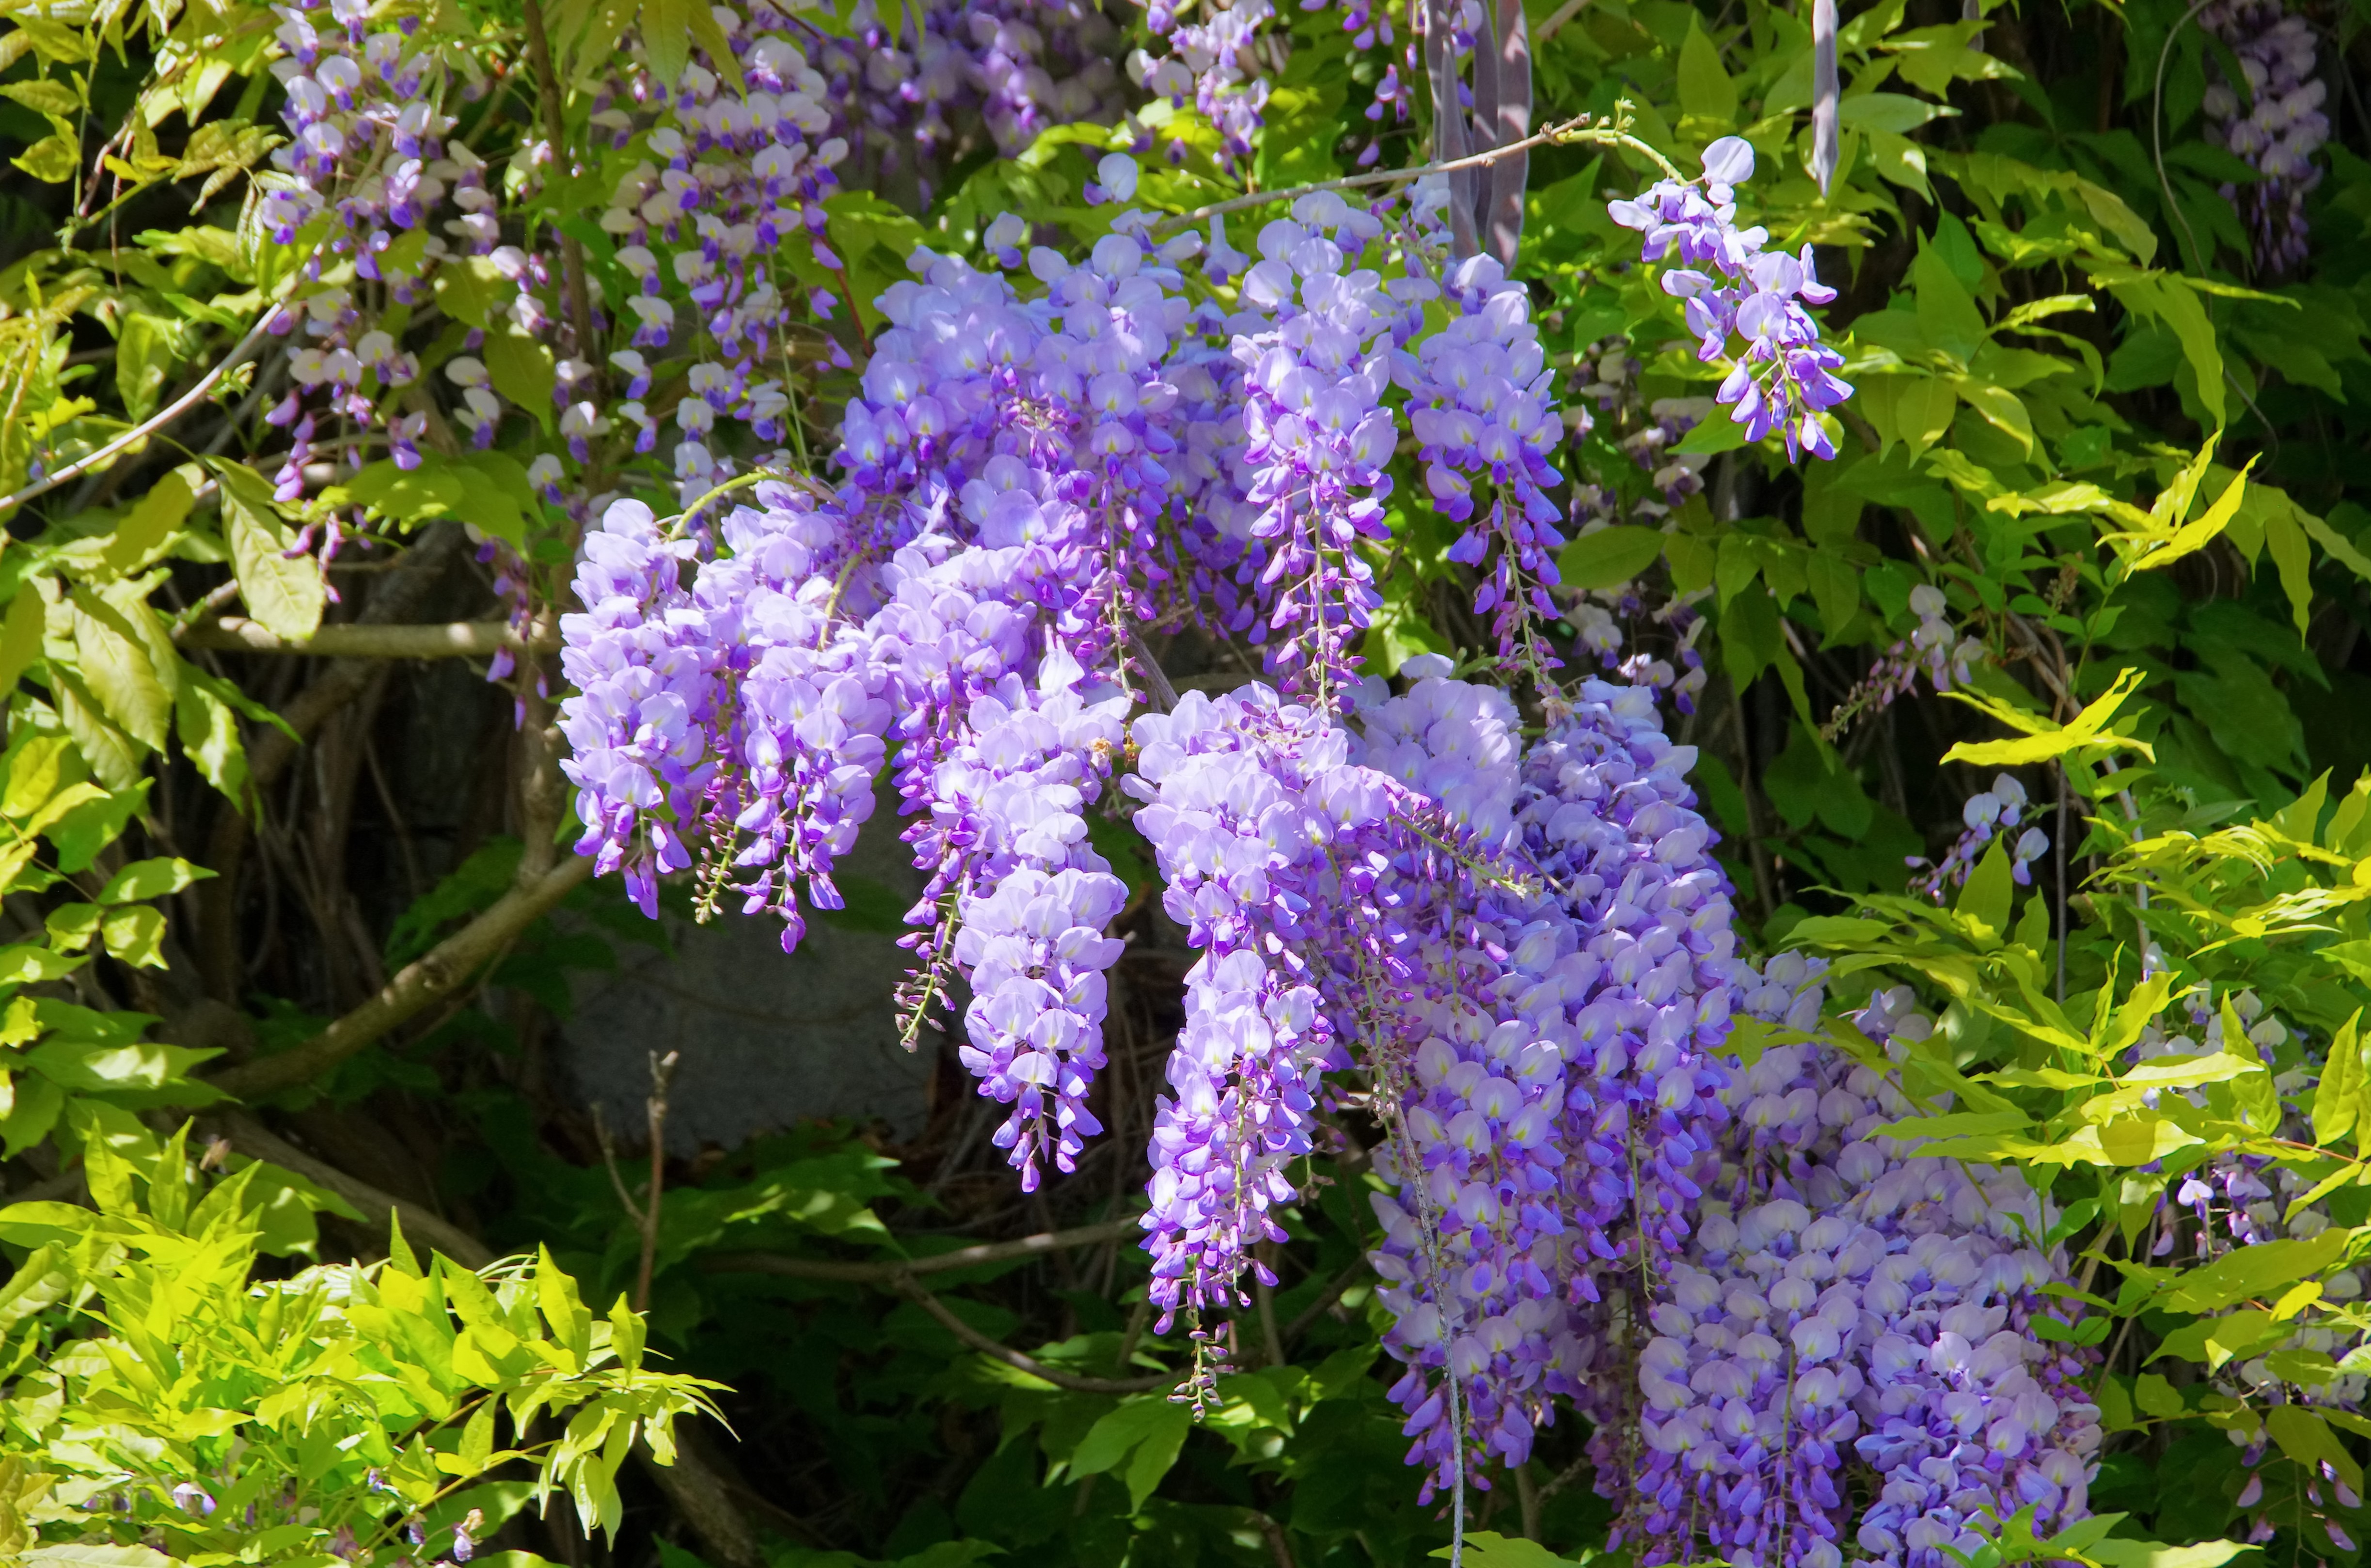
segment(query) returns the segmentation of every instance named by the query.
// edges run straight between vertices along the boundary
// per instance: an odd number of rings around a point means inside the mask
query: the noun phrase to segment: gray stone
[[[781,952],[778,920],[724,910],[704,925],[668,917],[673,956],[630,943],[619,948],[620,968],[613,973],[578,973],[573,1014],[561,1028],[556,1063],[628,1146],[642,1141],[651,1053],[681,1053],[671,1092],[666,1140],[671,1152],[688,1156],[705,1144],[730,1148],[753,1136],[814,1118],[880,1119],[900,1138],[919,1129],[940,1036],[931,1031],[910,1054],[898,1044],[893,994],[909,956],[895,943],[899,920],[922,884],[897,834],[894,792],[886,791],[838,879],[851,906],[840,916],[813,918],[796,952]]]

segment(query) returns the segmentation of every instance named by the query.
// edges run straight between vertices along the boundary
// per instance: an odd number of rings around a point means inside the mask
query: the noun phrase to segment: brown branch
[[[1149,1378],[1125,1380],[1075,1376],[1052,1367],[1020,1351],[1011,1348],[971,1327],[909,1275],[900,1274],[892,1284],[967,1345],[1024,1372],[1062,1389],[1082,1392],[1119,1394],[1149,1391],[1175,1384],[1177,1374],[1163,1374]]]
[[[468,925],[394,976],[372,999],[334,1021],[319,1034],[291,1050],[231,1067],[208,1080],[225,1092],[243,1099],[266,1095],[313,1079],[392,1031],[470,979],[482,965],[592,874],[592,860],[573,855],[531,887],[513,889]]]
[[[434,625],[327,624],[305,640],[285,640],[256,622],[237,616],[193,623],[177,633],[176,641],[180,648],[325,657],[382,660],[489,656],[505,649],[547,651],[560,645],[556,630],[539,628],[532,640],[522,640],[505,622],[460,622]]]
[[[422,1241],[471,1270],[480,1270],[495,1261],[496,1254],[478,1239],[431,1211],[376,1188],[299,1149],[245,1114],[234,1111],[213,1118],[236,1151],[293,1172],[342,1198],[359,1211],[375,1228],[385,1230],[391,1217],[399,1218],[406,1237]]]
[[[1130,1218],[1058,1231],[1041,1233],[1012,1240],[982,1244],[918,1259],[882,1262],[861,1262],[803,1259],[768,1252],[722,1252],[704,1255],[700,1265],[709,1272],[765,1274],[785,1277],[844,1283],[890,1285],[912,1276],[1044,1256],[1057,1251],[1094,1246],[1140,1233],[1139,1221]]]
[[[560,827],[567,813],[569,792],[561,765],[568,751],[565,738],[556,723],[536,654],[559,642],[556,616],[549,606],[536,619],[527,656],[520,661],[514,685],[519,707],[522,774],[518,800],[522,855],[514,881],[524,886],[549,871],[559,854]]]

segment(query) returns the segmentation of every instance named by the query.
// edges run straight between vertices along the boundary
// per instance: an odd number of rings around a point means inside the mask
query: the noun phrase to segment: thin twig
[[[1150,697],[1156,711],[1165,713],[1174,710],[1178,700],[1178,692],[1139,632],[1131,630],[1128,635],[1130,650],[1138,663],[1148,685]]]
[[[968,1346],[1052,1385],[1073,1391],[1118,1394],[1143,1392],[1174,1385],[1177,1378],[1173,1373],[1135,1379],[1116,1379],[1082,1377],[1056,1369],[974,1329],[909,1275],[900,1274],[891,1284]]]
[[[859,1262],[804,1259],[767,1252],[723,1252],[704,1255],[700,1267],[707,1272],[767,1274],[785,1277],[861,1284],[892,1284],[905,1277],[1039,1257],[1057,1251],[1098,1245],[1139,1233],[1141,1225],[1133,1217],[1081,1228],[1036,1234],[1012,1240],[982,1244],[916,1259],[880,1262]]]
[[[2189,241],[2190,265],[2203,273],[2204,264],[2194,232],[2174,196],[2164,157],[2162,111],[2164,80],[2172,48],[2179,34],[2214,0],[2197,0],[2168,33],[2161,50],[2156,71],[2151,116],[2152,142],[2155,166],[2162,193],[2169,211]]]
[[[664,1057],[654,1052],[649,1053],[652,1090],[645,1104],[650,1141],[650,1176],[641,1220],[641,1248],[635,1298],[637,1311],[647,1311],[663,1216],[664,1167],[665,1156],[664,1129],[668,1108],[668,1088],[680,1059],[679,1052],[670,1051]]]
[[[1173,233],[1210,218],[1265,205],[1294,201],[1303,195],[1397,182],[1409,182],[1435,174],[1448,174],[1482,167],[1540,146],[1586,143],[1624,146],[1648,156],[1672,179],[1684,182],[1685,179],[1660,151],[1620,128],[1590,125],[1590,115],[1584,114],[1514,143],[1479,154],[1394,170],[1377,171],[1272,191],[1253,193],[1168,217],[1153,225],[1153,234]]]
[[[0,501],[0,513],[5,513],[102,464],[178,420],[252,352],[281,309],[279,302],[270,304],[227,356],[178,398],[112,441]]]
[[[1546,18],[1532,37],[1534,47],[1544,45],[1554,35],[1576,17],[1587,7],[1590,0],[1566,0],[1565,4]]]

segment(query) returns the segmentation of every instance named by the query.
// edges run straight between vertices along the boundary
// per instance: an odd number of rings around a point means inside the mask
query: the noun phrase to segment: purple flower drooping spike
[[[1737,227],[1735,187],[1752,176],[1755,156],[1750,144],[1733,135],[1717,140],[1703,153],[1703,176],[1695,181],[1663,180],[1635,199],[1612,202],[1608,208],[1615,223],[1645,233],[1644,256],[1648,261],[1678,260],[1661,275],[1664,292],[1685,301],[1688,329],[1699,341],[1699,360],[1730,366],[1715,397],[1753,442],[1778,432],[1793,459],[1803,448],[1824,459],[1835,456],[1833,444],[1818,415],[1847,399],[1853,388],[1835,375],[1843,356],[1820,340],[1818,324],[1804,306],[1831,303],[1835,291],[1818,282],[1810,247],[1796,255],[1764,250],[1766,230]]]

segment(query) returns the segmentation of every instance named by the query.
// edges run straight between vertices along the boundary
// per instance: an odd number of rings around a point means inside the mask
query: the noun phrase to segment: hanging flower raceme
[[[1734,1117],[1707,1184],[1700,1230],[1648,1314],[1653,1334],[1639,1355],[1641,1458],[1630,1493],[1624,1533],[1649,1563],[1719,1559],[1805,1568],[1838,1568],[1847,1556],[1912,1568],[1942,1568],[1980,1545],[1982,1528],[2031,1506],[2039,1534],[2082,1516],[2099,1418],[2081,1390],[2085,1354],[2041,1342],[2029,1328],[2037,1314],[2065,1309],[2041,1290],[2064,1279],[2064,1259],[2034,1249],[2049,1225],[2041,1201],[2016,1173],[1917,1157],[1875,1132],[1914,1110],[1886,1074],[1819,1043],[1771,1046],[1723,1093]],[[1749,1010],[1816,1023],[1819,974],[1791,957],[1772,963],[1772,984],[1748,996]],[[1881,996],[1856,1020],[1874,1040],[1922,1037],[1926,1021]]]
[[[274,40],[283,52],[271,67],[284,89],[282,115],[292,139],[273,151],[258,216],[275,244],[295,245],[302,230],[319,238],[306,275],[318,282],[277,313],[272,330],[293,339],[288,365],[290,390],[265,416],[269,424],[290,431],[291,447],[275,476],[276,499],[292,502],[305,497],[315,441],[345,423],[373,437],[349,448],[351,467],[360,469],[379,444],[401,469],[416,468],[425,416],[380,409],[385,394],[417,381],[420,366],[370,311],[374,282],[399,306],[422,298],[424,282],[452,252],[436,219],[459,208],[442,226],[475,251],[474,214],[491,202],[468,149],[443,142],[454,121],[442,112],[447,72],[433,49],[415,46],[416,18],[374,31],[368,5],[339,0],[326,7],[279,6]],[[322,559],[335,557],[342,536],[342,518],[330,515]],[[351,282],[318,283],[341,259],[352,262]]]
[[[1473,606],[1476,615],[1489,615],[1502,661],[1544,677],[1560,663],[1546,650],[1535,628],[1562,613],[1549,592],[1562,581],[1553,553],[1564,544],[1560,510],[1546,492],[1562,480],[1547,456],[1564,437],[1564,423],[1553,402],[1555,380],[1530,317],[1529,293],[1492,258],[1479,255],[1454,265],[1447,277],[1444,297],[1458,312],[1444,329],[1396,357],[1395,376],[1409,395],[1409,418],[1435,507],[1445,517],[1470,524],[1449,557],[1486,570]],[[1487,481],[1486,509],[1476,518],[1475,482]]]
[[[1660,277],[1664,292],[1685,301],[1687,328],[1699,342],[1699,360],[1730,366],[1715,397],[1753,442],[1778,432],[1793,459],[1804,448],[1823,458],[1834,457],[1833,443],[1819,415],[1848,398],[1853,388],[1833,374],[1844,363],[1841,354],[1821,340],[1817,323],[1805,306],[1832,303],[1835,291],[1818,282],[1810,246],[1797,255],[1764,250],[1766,230],[1737,227],[1736,188],[1754,172],[1754,151],[1743,139],[1731,136],[1717,140],[1703,153],[1703,176],[1696,181],[1662,180],[1637,198],[1609,204],[1616,224],[1644,232],[1646,260],[1677,259]]]
[[[1997,774],[1991,789],[1971,796],[1962,808],[1964,830],[1939,863],[1928,867],[1922,857],[1912,857],[1908,863],[1917,874],[1913,885],[1926,896],[1940,903],[1947,888],[1961,886],[1996,835],[2008,848],[2012,878],[2018,886],[2031,885],[2031,865],[2049,850],[2049,837],[2037,826],[2029,826],[2012,839],[2009,831],[2018,826],[2030,802],[2024,788],[2011,774]]]
[[[1922,671],[1938,695],[1972,682],[1973,666],[1985,656],[1985,646],[1980,639],[1958,633],[1949,617],[1949,602],[1941,588],[1923,582],[1911,589],[1907,605],[1919,621],[1908,640],[1892,644],[1839,705],[1821,732],[1833,743],[1856,721],[1910,694]]]
[[[1396,440],[1396,423],[1382,404],[1394,332],[1405,324],[1374,271],[1354,267],[1357,255],[1381,225],[1329,191],[1297,202],[1295,219],[1272,222],[1260,233],[1260,259],[1242,278],[1241,297],[1267,317],[1234,333],[1232,355],[1245,370],[1243,398],[1244,501],[1256,509],[1236,581],[1250,592],[1250,639],[1266,645],[1268,667],[1291,689],[1329,707],[1348,683],[1354,640],[1381,602],[1360,542],[1389,539],[1382,505],[1393,485],[1383,469]]]
[[[697,51],[677,83],[661,82],[642,59],[622,90],[605,95],[596,115],[619,148],[638,145],[642,155],[616,182],[599,224],[618,243],[617,262],[636,288],[619,306],[634,329],[629,346],[611,354],[607,369],[626,396],[608,409],[556,388],[573,456],[584,460],[586,438],[623,423],[635,430],[637,453],[658,445],[658,425],[644,405],[661,350],[677,349],[686,388],[671,415],[678,432],[667,455],[686,503],[734,472],[717,431],[721,419],[741,422],[759,442],[783,443],[790,402],[777,368],[789,357],[793,322],[832,308],[827,295],[819,309],[779,254],[791,246],[827,271],[839,266],[825,239],[825,201],[839,190],[833,168],[847,153],[846,141],[832,136],[827,82],[809,62],[789,25],[761,6],[746,19],[721,12],[740,87],[719,75],[723,63]]]
[[[2316,40],[2311,23],[2278,0],[2219,0],[2201,10],[2198,20],[2229,49],[2243,75],[2240,83],[2227,82],[2215,64],[2203,103],[2209,140],[2237,155],[2260,174],[2256,183],[2222,186],[2221,195],[2236,205],[2247,225],[2257,272],[2275,277],[2295,271],[2307,256],[2309,235],[2304,200],[2319,184],[2322,170],[2312,159],[2330,135],[2325,84],[2316,76]]]

